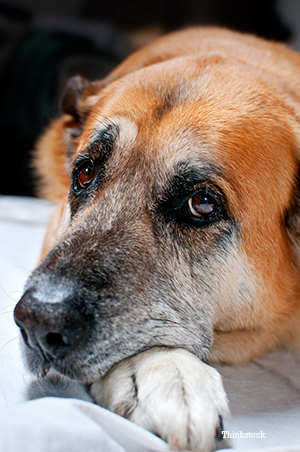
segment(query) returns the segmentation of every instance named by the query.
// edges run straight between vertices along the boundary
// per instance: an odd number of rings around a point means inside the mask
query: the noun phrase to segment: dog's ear
[[[98,100],[100,91],[107,84],[103,81],[97,82],[91,82],[79,76],[75,76],[69,80],[61,100],[61,108],[63,115],[52,121],[44,133],[37,142],[33,157],[33,165],[39,180],[37,191],[40,196],[55,202],[60,200],[66,197],[68,193],[70,184],[70,173],[69,166],[87,117]]]
[[[76,148],[80,136],[82,132],[87,118],[98,101],[100,93],[102,90],[108,83],[107,79],[92,82],[78,75],[69,79],[61,99],[61,109],[62,113],[66,114],[68,119],[68,124],[65,130],[64,140],[66,147],[66,152],[67,160],[70,161]]]
[[[61,108],[62,112],[71,116],[78,124],[83,125],[88,115],[97,102],[99,93],[106,84],[104,81],[91,82],[78,75],[73,77],[68,81],[61,100]]]
[[[82,132],[87,118],[93,108],[98,100],[100,92],[106,83],[101,81],[97,82],[92,82],[78,75],[73,77],[68,81],[61,100],[61,105],[60,105],[62,113],[66,115],[67,120],[64,134],[64,138],[66,150],[67,161],[70,161],[76,148],[80,136]]]
[[[61,108],[62,112],[71,115],[75,120],[80,121],[83,119],[82,114],[83,113],[80,108],[80,100],[83,92],[89,88],[89,81],[82,77],[78,75],[79,76],[75,76],[68,80],[67,84],[63,93],[61,101]]]

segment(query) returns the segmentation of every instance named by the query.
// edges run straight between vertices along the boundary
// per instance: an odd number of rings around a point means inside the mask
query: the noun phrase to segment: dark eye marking
[[[89,187],[99,174],[104,175],[104,168],[112,153],[115,140],[119,130],[117,126],[113,124],[109,124],[106,128],[100,131],[98,135],[88,147],[83,155],[78,157],[74,164],[73,177],[73,189],[76,193],[81,189],[85,190]]]
[[[75,214],[79,207],[85,203],[93,192],[103,183],[108,162],[113,150],[115,141],[120,130],[116,124],[108,124],[104,129],[100,130],[98,134],[85,150],[85,152],[78,156],[73,165],[71,189],[70,190],[69,197],[72,217]]]
[[[178,165],[174,174],[158,196],[160,198],[159,205],[159,211],[164,214],[167,221],[181,223],[197,227],[203,227],[227,217],[227,204],[225,196],[217,183],[223,176],[222,172],[217,168],[212,165],[208,165],[199,169],[193,165],[183,163]]]
[[[219,221],[227,216],[227,211],[223,194],[218,187],[207,181],[199,181],[194,187],[191,194],[186,193],[185,198],[178,200],[174,200],[175,204],[170,216],[178,221],[192,226],[201,227],[207,226],[212,223]]]

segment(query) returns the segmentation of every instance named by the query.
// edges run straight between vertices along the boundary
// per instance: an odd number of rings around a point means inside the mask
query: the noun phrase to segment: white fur
[[[136,138],[138,135],[138,127],[136,123],[132,120],[123,116],[117,115],[119,116],[114,116],[110,119],[112,123],[118,124],[119,130],[118,136],[115,144],[121,149],[130,149],[135,144]]]
[[[155,348],[124,361],[117,365],[102,379],[94,383],[91,388],[91,393],[98,404],[126,417],[141,426],[151,431],[167,441],[172,449],[207,452],[215,449],[217,445],[215,435],[220,422],[219,416],[226,418],[229,414],[228,404],[219,373],[213,368],[205,364],[192,354],[182,349]]]

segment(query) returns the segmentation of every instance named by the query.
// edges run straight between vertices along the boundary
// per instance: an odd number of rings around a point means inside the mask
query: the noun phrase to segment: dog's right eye
[[[79,189],[85,189],[89,187],[93,181],[95,176],[94,165],[92,161],[91,160],[87,160],[82,163],[77,170],[76,175],[76,188]]]

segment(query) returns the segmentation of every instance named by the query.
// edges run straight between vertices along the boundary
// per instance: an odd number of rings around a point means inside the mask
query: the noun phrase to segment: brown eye
[[[191,214],[199,218],[207,217],[214,213],[217,207],[217,203],[215,199],[211,196],[208,194],[204,192],[199,192],[188,200],[188,203]]]
[[[77,182],[78,186],[84,189],[88,188],[92,182],[94,178],[94,166],[92,161],[86,161],[80,166],[78,171],[77,174]]]

